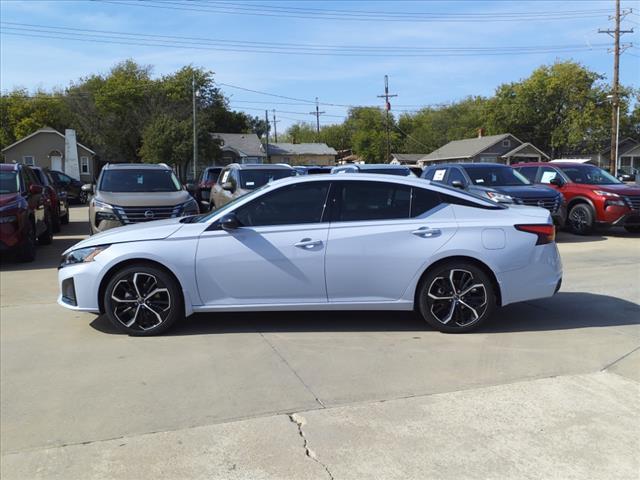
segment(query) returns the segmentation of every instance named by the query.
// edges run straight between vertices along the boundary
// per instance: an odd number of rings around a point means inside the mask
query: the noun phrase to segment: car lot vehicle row
[[[3,255],[14,254],[19,260],[27,262],[34,261],[37,244],[51,244],[54,232],[59,232],[62,225],[67,224],[69,220],[69,205],[70,199],[80,203],[84,197],[80,194],[79,181],[73,179],[62,172],[19,164],[0,164],[0,251]]]
[[[444,332],[465,332],[483,323],[498,306],[552,295],[559,289],[563,271],[555,241],[555,230],[548,210],[513,204],[507,206],[446,186],[412,177],[354,174],[336,175],[317,175],[279,179],[236,199],[208,214],[165,220],[107,231],[83,241],[64,252],[59,275],[61,293],[58,300],[62,306],[78,311],[104,312],[117,328],[134,336],[159,334],[192,312],[276,310],[418,310],[429,324]]]

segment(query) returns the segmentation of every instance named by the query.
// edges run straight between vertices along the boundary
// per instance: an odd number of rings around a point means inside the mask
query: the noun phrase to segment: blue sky
[[[524,78],[537,66],[559,59],[573,59],[610,78],[612,70],[612,56],[601,45],[611,41],[608,36],[597,33],[598,28],[612,28],[606,10],[613,12],[614,0],[566,1],[317,1],[226,0],[232,5],[213,1],[190,2],[183,0],[167,0],[163,9],[159,1],[152,1],[153,8],[141,6],[134,0],[84,1],[4,1],[0,2],[2,22],[142,34],[183,36],[253,42],[371,47],[370,53],[389,46],[456,48],[539,46],[544,45],[579,45],[583,51],[507,55],[431,56],[414,57],[376,56],[299,55],[194,49],[87,42],[82,33],[76,37],[86,41],[6,35],[10,30],[3,28],[0,56],[0,86],[3,92],[19,86],[30,89],[63,87],[85,75],[108,71],[111,66],[127,58],[153,66],[154,76],[169,73],[188,63],[213,70],[217,81],[284,96],[312,100],[317,96],[321,102],[350,105],[380,104],[384,74],[389,75],[391,92],[399,95],[392,103],[394,111],[417,109],[421,105],[446,103],[471,95],[490,95],[499,84]],[[278,129],[284,129],[296,120],[311,121],[312,105],[223,87],[234,109],[263,117],[265,108],[278,110]],[[623,42],[635,42],[635,46],[621,57],[621,80],[623,84],[640,87],[640,44],[635,33],[623,36]],[[386,20],[354,20],[360,11],[410,13],[416,16],[435,13],[453,16],[457,21],[391,21],[395,17],[375,14]],[[299,9],[345,10],[328,19],[302,12],[294,18],[272,13],[274,7],[287,10],[291,16]],[[623,1],[623,7],[636,10],[623,23],[624,29],[640,29],[640,1]],[[322,105],[327,114],[320,119],[323,124],[338,122],[347,111],[345,107]],[[567,11],[598,12],[551,20],[544,14]],[[513,13],[507,21],[496,21],[498,14]],[[262,15],[250,15],[252,8],[261,9]],[[531,14],[543,14],[542,18],[532,20]]]

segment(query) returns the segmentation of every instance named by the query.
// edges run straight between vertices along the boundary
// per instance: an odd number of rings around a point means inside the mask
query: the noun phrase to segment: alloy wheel
[[[172,301],[169,290],[159,278],[149,273],[134,272],[119,280],[114,286],[111,293],[113,315],[124,327],[145,331],[158,326],[164,322],[171,312]]]
[[[486,311],[487,303],[487,293],[484,284],[476,279],[470,271],[459,269],[450,269],[447,275],[439,276],[434,279],[429,287],[427,294],[429,307],[432,315],[443,325],[450,325],[454,324],[461,327],[466,327],[478,321]]]
[[[588,228],[589,220],[588,215],[586,211],[582,209],[575,208],[570,212],[569,220],[574,230],[579,231],[583,231]]]

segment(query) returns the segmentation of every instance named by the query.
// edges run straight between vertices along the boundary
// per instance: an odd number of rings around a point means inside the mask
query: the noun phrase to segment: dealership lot
[[[355,478],[377,474],[382,478],[436,475],[427,466],[442,461],[440,472],[452,476],[544,476],[633,478],[639,467],[640,436],[628,426],[640,421],[637,399],[640,392],[640,289],[640,236],[616,230],[587,238],[561,233],[558,238],[565,271],[562,291],[553,298],[508,306],[476,333],[465,335],[444,335],[429,329],[417,315],[401,312],[333,312],[216,314],[195,316],[162,337],[136,338],[118,335],[105,318],[64,310],[55,304],[57,266],[62,250],[84,237],[88,231],[86,207],[71,209],[71,223],[50,246],[40,248],[34,264],[5,263],[0,273],[1,406],[3,478],[83,478],[89,468],[94,476],[139,478],[143,467],[156,463],[159,477],[200,476],[211,478]],[[509,423],[540,432],[536,446],[507,428]],[[459,466],[447,453],[460,447],[478,460]],[[481,469],[497,459],[507,459],[501,471]],[[491,433],[513,440],[502,445],[491,444]],[[556,459],[576,455],[563,472]],[[147,461],[124,466],[139,454]],[[429,434],[434,446],[419,445]],[[566,442],[564,435],[575,435],[579,442]],[[608,461],[594,462],[597,455],[605,455]],[[418,455],[406,454],[417,447]]]

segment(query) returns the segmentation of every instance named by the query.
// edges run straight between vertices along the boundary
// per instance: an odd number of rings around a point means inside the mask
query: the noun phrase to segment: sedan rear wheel
[[[492,282],[488,275],[481,269],[469,262],[452,262],[440,266],[428,273],[420,284],[419,297],[419,306],[422,316],[431,326],[440,331],[451,333],[460,333],[467,332],[478,327],[485,319],[491,315],[496,306],[496,296]]]
[[[149,336],[161,333],[168,329],[171,325],[184,316],[183,303],[177,283],[170,275],[158,268],[145,265],[132,265],[121,270],[112,277],[105,290],[104,299],[105,313],[117,329],[130,335],[139,336]]]

